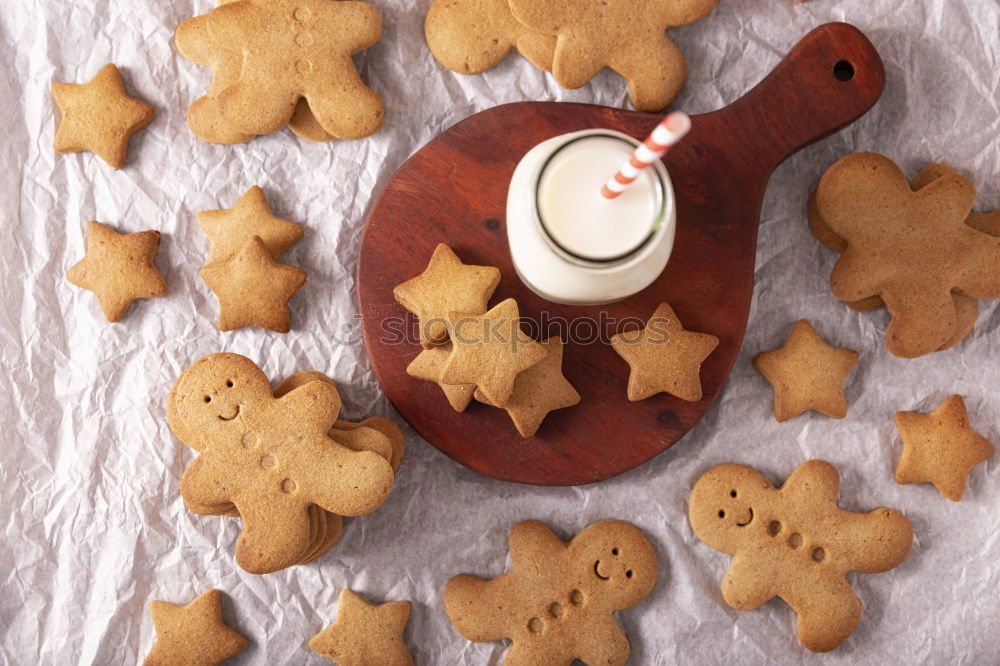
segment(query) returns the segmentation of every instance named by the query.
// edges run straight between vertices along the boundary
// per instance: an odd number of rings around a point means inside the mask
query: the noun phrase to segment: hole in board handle
[[[833,66],[833,72],[834,76],[838,81],[845,82],[851,81],[855,75],[855,69],[852,63],[846,60],[840,60]]]

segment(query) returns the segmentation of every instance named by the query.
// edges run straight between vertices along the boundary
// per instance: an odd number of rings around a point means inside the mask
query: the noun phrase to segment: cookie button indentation
[[[308,20],[311,16],[311,13],[309,9],[305,7],[298,7],[293,10],[293,16],[297,21],[304,22]]]
[[[266,470],[274,468],[277,464],[277,458],[270,454],[265,454],[260,457],[259,464],[261,468]]]
[[[294,39],[296,44],[301,47],[305,48],[310,46],[315,42],[310,32],[303,32],[296,35]]]
[[[543,631],[544,627],[544,622],[538,617],[532,617],[528,622],[528,629],[531,633],[535,634],[539,634]]]
[[[823,561],[825,558],[825,550],[821,547],[817,547],[812,550],[811,556],[814,561],[818,563]]]
[[[572,605],[577,606],[581,606],[584,601],[584,596],[582,592],[578,589],[573,589],[570,593],[569,600]]]
[[[781,532],[782,526],[779,521],[771,521],[768,526],[768,534],[773,537],[777,536]]]
[[[558,602],[554,602],[549,605],[548,610],[549,615],[554,618],[558,619],[562,617],[564,613],[564,609],[562,605]]]
[[[260,437],[257,433],[252,431],[248,431],[243,435],[241,439],[241,443],[244,448],[250,449],[255,447],[259,445],[260,441]]]
[[[799,548],[802,544],[802,536],[798,533],[792,533],[788,539],[788,545],[793,549]]]
[[[311,73],[314,69],[314,65],[312,61],[308,59],[303,59],[295,62],[296,69],[299,73],[306,74]]]
[[[297,489],[297,484],[294,480],[290,478],[285,478],[281,483],[281,489],[283,493],[290,494],[294,493]]]

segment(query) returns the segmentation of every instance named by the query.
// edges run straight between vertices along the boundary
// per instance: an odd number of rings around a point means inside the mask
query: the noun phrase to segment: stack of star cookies
[[[340,2],[329,0],[219,0],[217,9],[185,21],[178,28],[174,39],[182,56],[213,71],[209,91],[190,106],[186,118],[192,133],[208,142],[223,144],[243,143],[257,135],[275,132],[287,125],[294,133],[310,142],[360,138],[374,133],[381,125],[384,111],[378,94],[364,85],[350,57],[376,43],[381,33],[381,19],[376,7],[361,1]]]
[[[288,301],[306,281],[306,271],[276,262],[277,258],[299,240],[304,232],[301,226],[273,215],[261,189],[254,185],[231,209],[202,211],[198,215],[199,224],[210,242],[209,256],[199,274],[219,300],[219,329],[226,331],[248,326],[255,326],[283,333],[288,332],[291,325]]]
[[[840,159],[826,171],[809,203],[809,226],[818,239],[841,255],[830,278],[831,292],[850,307],[863,312],[886,306],[893,318],[886,331],[887,349],[897,356],[910,358],[954,347],[972,331],[979,314],[978,298],[1000,298],[1000,210],[989,213],[971,212],[977,194],[973,184],[947,165],[931,164],[910,181],[890,159],[874,153],[856,153]]]
[[[431,52],[442,65],[457,72],[468,74],[482,72],[498,64],[511,49],[516,49],[538,68],[551,72],[558,83],[567,88],[580,88],[606,67],[622,76],[627,82],[632,103],[641,111],[658,111],[668,105],[680,90],[686,75],[686,61],[679,49],[665,34],[666,29],[692,23],[706,16],[718,0],[672,0],[664,2],[636,2],[626,0],[434,0],[425,19],[425,36]]]
[[[168,423],[175,436],[200,454],[185,470],[179,488],[187,508],[202,515],[240,516],[244,524],[236,546],[236,562],[250,573],[267,573],[314,560],[327,552],[340,538],[343,527],[341,515],[356,516],[375,510],[386,498],[405,451],[401,429],[385,419],[373,418],[357,423],[338,420],[341,401],[333,382],[320,372],[295,373],[273,390],[263,372],[250,359],[234,354],[212,354],[193,364],[174,384],[168,400]]]
[[[519,309],[515,300],[508,299],[487,310],[488,302],[500,280],[499,270],[494,267],[464,264],[446,244],[438,244],[424,273],[397,286],[393,291],[397,301],[419,318],[419,337],[423,349],[406,370],[412,376],[439,384],[451,406],[457,411],[464,411],[473,399],[507,411],[521,436],[533,437],[548,412],[577,404],[581,397],[562,374],[563,341],[556,336],[539,343],[526,335],[521,327]]]

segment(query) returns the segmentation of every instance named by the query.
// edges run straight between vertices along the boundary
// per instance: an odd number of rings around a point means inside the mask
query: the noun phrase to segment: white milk
[[[600,129],[565,134],[538,144],[521,159],[510,182],[507,204],[508,239],[514,267],[527,286],[544,298],[559,303],[586,305],[612,302],[626,298],[648,286],[660,275],[672,251],[675,228],[674,196],[669,177],[661,161],[646,169],[627,191],[612,201],[600,196],[601,187],[628,158],[639,142],[621,133]]]
[[[635,145],[615,137],[592,135],[574,139],[553,154],[544,166],[538,183],[537,204],[540,221],[552,240],[568,253],[586,260],[605,261],[627,255],[642,245],[652,234],[660,212],[662,195],[659,180],[654,170],[646,169],[632,185],[616,199],[610,200],[601,195],[601,187],[631,155]]]

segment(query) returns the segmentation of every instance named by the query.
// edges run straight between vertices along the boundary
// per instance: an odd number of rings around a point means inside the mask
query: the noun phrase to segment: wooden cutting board
[[[584,104],[526,102],[499,106],[468,117],[428,143],[405,162],[377,197],[366,223],[357,273],[359,303],[366,346],[374,373],[394,407],[427,441],[461,464],[490,477],[532,484],[569,485],[601,481],[646,462],[678,441],[697,423],[719,394],[741,347],[751,302],[757,230],[764,191],[773,170],[791,154],[856,120],[874,105],[884,88],[885,70],[876,49],[860,31],[845,23],[830,23],[812,30],[756,87],[726,108],[693,117],[691,133],[665,159],[677,198],[677,231],[673,254],[665,271],[650,287],[621,303],[591,307],[557,305],[539,298],[522,283],[513,270],[507,244],[505,210],[508,182],[518,161],[534,145],[559,134],[590,128],[609,128],[643,139],[661,116]],[[564,352],[564,373],[583,397],[580,405],[550,413],[535,437],[521,439],[504,411],[474,402],[464,414],[452,411],[438,385],[409,377],[404,370],[419,351],[415,319],[393,300],[392,287],[422,272],[437,242],[448,243],[465,263],[499,266],[503,278],[490,304],[516,297],[523,315],[537,323],[549,321],[548,329],[531,331],[537,339],[556,333],[569,338],[564,321],[577,327],[572,338],[580,339],[603,318],[646,320],[662,300],[670,303],[687,329],[718,335],[721,343],[702,367],[703,398],[694,404],[663,394],[634,404],[626,399],[628,366],[604,340],[568,343]],[[398,332],[410,331],[405,341]]]

